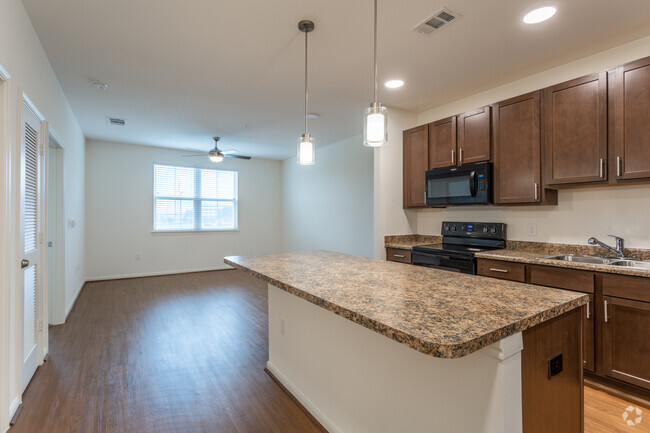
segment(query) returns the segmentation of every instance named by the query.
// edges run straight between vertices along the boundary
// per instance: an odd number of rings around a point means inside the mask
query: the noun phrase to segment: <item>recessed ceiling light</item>
[[[307,116],[308,119],[317,119],[321,116],[319,114],[315,113],[308,113]]]
[[[405,83],[401,80],[397,79],[393,80],[390,80],[385,82],[385,86],[388,88],[398,88],[403,86],[404,84]]]
[[[534,24],[542,22],[547,20],[553,16],[556,12],[556,8],[552,6],[544,6],[532,10],[525,15],[522,21],[527,24]]]

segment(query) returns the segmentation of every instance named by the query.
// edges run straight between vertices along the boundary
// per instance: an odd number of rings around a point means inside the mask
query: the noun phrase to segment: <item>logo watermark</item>
[[[634,426],[639,425],[642,421],[642,412],[640,408],[635,406],[629,405],[622,414],[622,418],[625,423],[629,426]]]

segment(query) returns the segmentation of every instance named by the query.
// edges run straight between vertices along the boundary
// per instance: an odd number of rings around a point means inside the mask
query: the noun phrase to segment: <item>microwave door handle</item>
[[[476,171],[471,171],[469,180],[470,186],[470,192],[472,197],[476,197],[477,188],[476,181]]]

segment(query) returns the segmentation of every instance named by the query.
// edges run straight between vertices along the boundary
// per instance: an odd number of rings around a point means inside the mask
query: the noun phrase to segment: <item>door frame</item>
[[[0,247],[0,295],[0,431],[5,431],[9,426],[9,405],[10,391],[9,386],[10,355],[12,351],[10,345],[10,267],[9,262],[11,254],[10,228],[11,222],[11,215],[10,208],[12,177],[11,164],[10,106],[9,102],[10,84],[11,75],[0,62],[0,173],[4,171],[4,175],[0,178],[0,184],[5,186],[0,188]]]
[[[16,137],[17,149],[19,156],[22,148],[23,104],[28,107],[40,122],[39,137],[39,183],[41,190],[38,201],[38,212],[40,216],[40,221],[38,227],[39,233],[38,237],[45,236],[44,227],[46,223],[46,203],[43,189],[46,166],[43,162],[46,155],[48,133],[49,128],[44,116],[24,90],[19,86],[19,104],[17,112],[18,126]],[[22,344],[23,338],[22,334],[23,320],[23,285],[18,283],[22,281],[20,265],[16,262],[15,271],[14,298],[14,352],[15,372],[14,391],[19,397],[19,403],[22,402]],[[42,303],[43,295],[47,296],[46,278],[47,274],[47,257],[41,245],[40,252],[40,264],[37,275],[37,299],[39,304],[37,310],[37,320],[39,324],[37,331],[38,366],[42,365],[47,349],[44,344],[47,340],[48,334],[47,326],[39,326],[47,322],[47,312]],[[21,174],[20,170],[16,170],[18,183],[17,197],[14,215],[14,226],[18,234],[20,230],[20,178]],[[15,258],[21,258],[21,238],[17,235],[14,244]]]
[[[49,144],[53,142],[56,146],[56,154],[55,152],[57,170],[55,184],[55,214],[56,227],[49,227],[49,214],[46,220],[46,229],[45,236],[46,242],[49,237],[50,231],[54,230],[57,244],[56,248],[57,256],[52,263],[47,263],[48,268],[52,265],[54,272],[54,277],[56,284],[51,288],[47,283],[47,291],[44,295],[44,305],[51,305],[52,310],[52,314],[45,323],[50,323],[53,325],[59,325],[65,323],[66,319],[65,308],[65,228],[64,173],[65,167],[64,160],[65,148],[58,136],[51,127],[49,130],[47,157],[47,171],[45,180],[49,183]],[[46,182],[46,192],[47,201],[49,202],[49,186]],[[44,255],[47,256],[47,248]]]

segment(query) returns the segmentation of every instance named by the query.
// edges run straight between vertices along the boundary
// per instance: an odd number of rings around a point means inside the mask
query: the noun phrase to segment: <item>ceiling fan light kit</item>
[[[315,165],[315,143],[313,137],[308,132],[308,33],[314,30],[314,22],[307,20],[303,20],[298,23],[299,30],[305,33],[305,108],[305,132],[298,138],[297,159],[297,163],[300,165]]]
[[[374,0],[374,102],[365,110],[363,134],[363,145],[369,147],[380,147],[386,145],[388,141],[387,126],[387,109],[378,102],[378,78],[377,55],[377,0]]]

